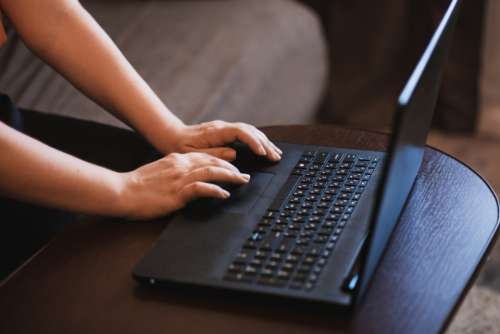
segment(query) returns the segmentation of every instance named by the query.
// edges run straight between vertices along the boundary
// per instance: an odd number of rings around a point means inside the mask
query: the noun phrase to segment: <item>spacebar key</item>
[[[285,183],[282,187],[269,208],[269,210],[279,210],[293,188],[297,182],[299,180],[300,176],[294,175],[290,175],[286,182]]]

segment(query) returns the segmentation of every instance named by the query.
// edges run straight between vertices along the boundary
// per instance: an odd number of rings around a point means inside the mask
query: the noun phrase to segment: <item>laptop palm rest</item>
[[[211,199],[202,199],[196,200],[189,204],[186,209],[186,217],[201,215],[205,217],[214,213],[221,212],[220,211],[241,214],[248,214],[252,209],[261,196],[266,191],[274,176],[272,173],[260,172],[251,173],[251,179],[249,183],[241,186],[237,186],[229,184],[220,185],[231,193],[231,197],[227,200]]]

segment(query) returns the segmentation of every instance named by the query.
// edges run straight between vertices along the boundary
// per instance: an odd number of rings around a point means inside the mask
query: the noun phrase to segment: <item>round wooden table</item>
[[[428,148],[410,199],[391,239],[385,255],[363,304],[352,314],[341,314],[327,307],[300,305],[209,290],[179,289],[154,289],[138,285],[131,277],[131,270],[159,235],[168,219],[144,223],[129,223],[94,218],[67,229],[0,287],[0,333],[115,333],[119,334],[178,333],[335,333],[339,332],[370,333],[434,333],[444,330],[468,289],[494,242],[498,226],[499,208],[495,194],[479,175],[463,164],[442,152]],[[265,132],[276,141],[378,150],[386,149],[388,135],[329,126],[284,126],[263,128]]]

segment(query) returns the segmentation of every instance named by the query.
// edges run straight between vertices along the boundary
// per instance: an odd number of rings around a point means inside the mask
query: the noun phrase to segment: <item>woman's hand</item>
[[[173,153],[166,157],[141,167],[131,172],[121,174],[123,184],[122,188],[120,205],[124,216],[133,219],[149,219],[168,214],[185,206],[189,200],[199,197],[210,197],[224,199],[230,197],[230,193],[217,185],[207,182],[219,182],[239,184],[246,184],[251,177],[247,174],[243,174],[230,163],[204,153],[189,153],[185,154]]]
[[[185,153],[190,152],[203,152],[224,160],[233,161],[236,157],[236,152],[232,149],[224,146],[238,140],[248,145],[256,155],[264,156],[273,161],[279,161],[283,152],[277,147],[267,138],[265,134],[253,126],[245,123],[232,123],[221,121],[213,121],[196,125],[184,126],[178,129],[170,142],[172,146],[168,148],[169,151]]]

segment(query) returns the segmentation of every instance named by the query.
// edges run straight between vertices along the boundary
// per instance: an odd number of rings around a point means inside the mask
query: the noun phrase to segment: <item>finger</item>
[[[255,129],[255,131],[259,137],[263,146],[265,147],[267,153],[267,157],[271,160],[273,161],[277,161],[281,160],[281,155],[275,149],[271,143],[264,134],[259,131],[260,130]]]
[[[223,147],[218,147],[214,148],[190,148],[186,149],[191,152],[195,152],[204,153],[218,158],[227,161],[231,161],[235,160],[236,156],[236,152],[234,149]]]
[[[193,182],[183,187],[180,191],[180,195],[184,202],[186,202],[192,199],[200,197],[210,197],[217,198],[226,199],[230,197],[230,193],[219,186],[213,184],[202,182]]]
[[[240,171],[232,164],[224,160],[200,151],[201,152],[192,152],[185,155],[190,159],[192,167],[191,170],[206,166],[216,166],[220,167],[225,168],[234,172],[239,173]]]
[[[261,130],[257,129],[257,130],[261,135],[262,136],[264,137],[267,142],[269,142],[270,146],[271,144],[272,146],[281,156],[283,153],[283,151],[272,142]]]
[[[250,178],[250,175],[232,171],[222,167],[214,166],[208,166],[206,167],[201,167],[190,172],[185,175],[184,182],[187,184],[200,181],[205,182],[223,182],[239,184],[243,184],[249,182]]]
[[[224,132],[226,133],[226,142],[233,142],[231,141],[239,140],[248,145],[252,151],[261,156],[266,156],[267,152],[260,140],[259,136],[255,132],[251,131],[247,125],[243,124],[235,123],[227,127]]]

